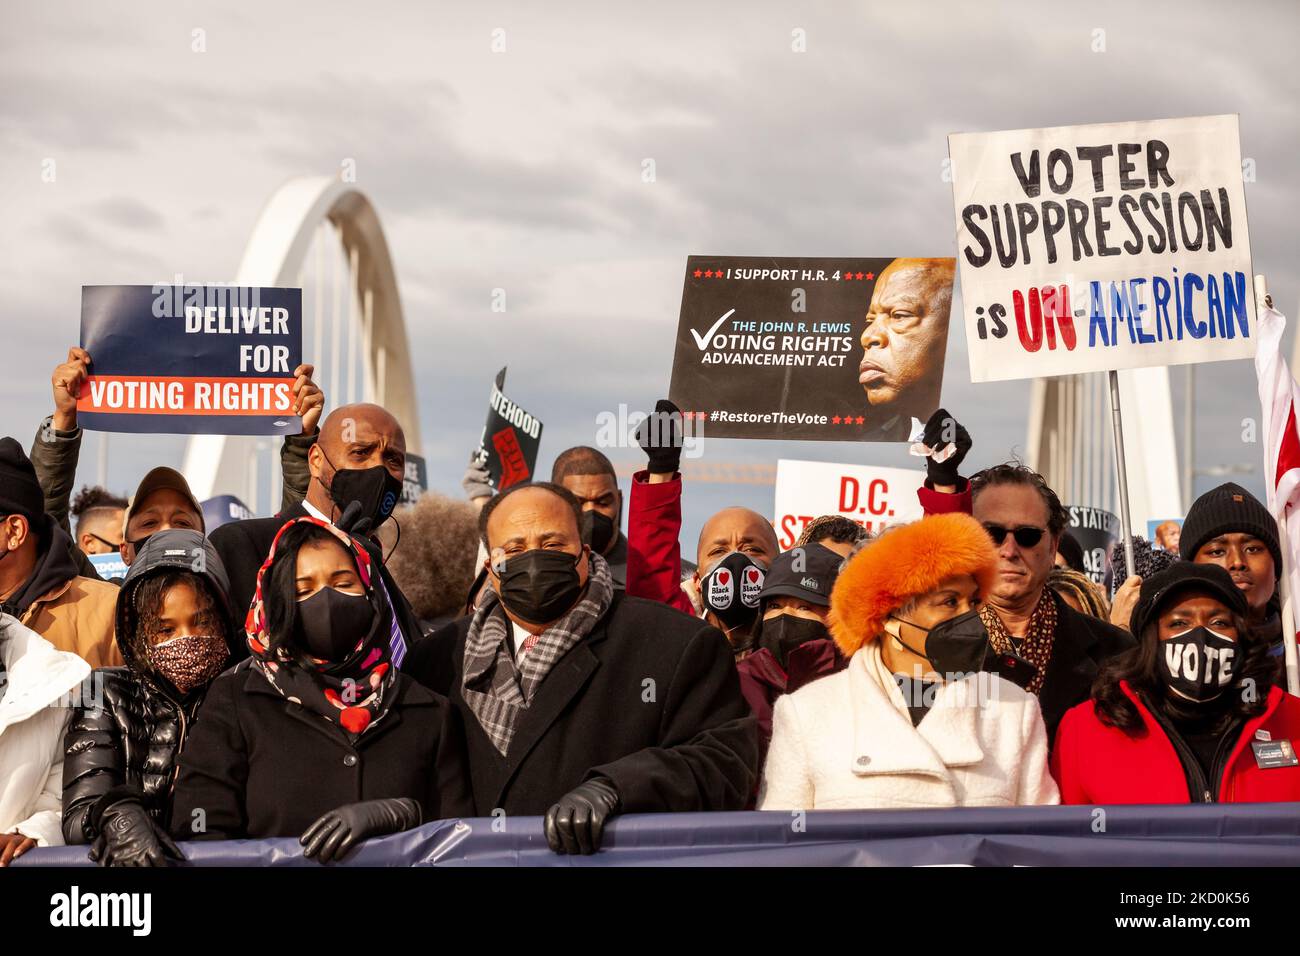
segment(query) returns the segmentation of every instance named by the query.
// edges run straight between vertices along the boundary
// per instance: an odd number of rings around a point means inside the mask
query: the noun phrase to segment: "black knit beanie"
[[[16,514],[24,516],[30,524],[35,524],[44,513],[44,497],[33,466],[19,442],[11,437],[0,438],[0,517]]]
[[[1180,553],[1184,560],[1193,561],[1197,552],[1207,541],[1224,534],[1236,532],[1249,534],[1264,542],[1272,555],[1275,571],[1280,576],[1282,572],[1282,560],[1277,533],[1276,521],[1264,505],[1248,491],[1235,483],[1226,483],[1198,497],[1189,510],[1181,530]]]
[[[1234,613],[1243,618],[1247,617],[1248,609],[1245,597],[1234,584],[1228,572],[1218,565],[1193,563],[1186,561],[1178,561],[1144,580],[1130,619],[1132,633],[1139,637],[1150,622],[1157,619],[1160,610],[1172,595],[1187,590],[1203,591],[1215,595]]]

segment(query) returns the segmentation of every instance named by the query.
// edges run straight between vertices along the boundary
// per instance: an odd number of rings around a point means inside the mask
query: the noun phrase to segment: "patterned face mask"
[[[216,635],[201,634],[182,636],[154,645],[148,649],[147,656],[152,667],[183,694],[208,682],[223,670],[229,655],[229,651],[225,639]]]

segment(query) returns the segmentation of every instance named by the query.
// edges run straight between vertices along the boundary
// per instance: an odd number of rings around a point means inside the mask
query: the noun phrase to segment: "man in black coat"
[[[617,812],[737,810],[744,808],[756,781],[758,758],[756,726],[742,695],[730,648],[718,629],[657,603],[616,593],[606,561],[581,543],[581,504],[565,488],[549,483],[516,486],[492,499],[479,515],[493,585],[473,617],[456,621],[413,649],[406,672],[454,701],[465,727],[473,798],[478,814],[544,815],[548,843],[558,852],[595,852],[606,820]]]
[[[1087,699],[1101,664],[1112,656],[1134,646],[1133,637],[1107,622],[1074,611],[1046,585],[1069,514],[1041,475],[1015,462],[986,469],[970,479],[974,516],[990,532],[999,553],[997,578],[981,614],[996,650],[1011,649],[1039,669],[1028,689],[1037,695],[1050,742],[1054,740],[1056,728],[1065,711]]]
[[[350,530],[359,534],[376,529],[389,516],[400,497],[405,466],[406,446],[403,430],[395,418],[383,407],[366,403],[343,406],[330,413],[321,424],[319,440],[308,451],[309,482],[306,499],[278,515],[227,523],[214,530],[209,538],[221,558],[230,579],[230,600],[240,624],[253,599],[257,575],[284,523],[307,514],[334,524],[353,501],[360,506]],[[394,649],[394,660],[400,667],[407,648],[421,639],[422,632],[417,616],[383,564],[381,550],[376,542],[371,550],[390,598],[406,647]],[[243,644],[231,652],[235,662],[249,656]]]

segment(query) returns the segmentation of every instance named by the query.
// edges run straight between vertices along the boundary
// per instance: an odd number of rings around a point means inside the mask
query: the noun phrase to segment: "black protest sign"
[[[1112,572],[1110,557],[1111,549],[1120,539],[1120,523],[1117,516],[1105,510],[1084,506],[1068,506],[1069,524],[1066,529],[1081,547],[1086,574],[1095,582],[1110,587]]]
[[[293,371],[301,362],[301,289],[199,285],[85,286],[82,295],[81,344],[94,363],[78,401],[79,423],[93,430],[145,433],[274,435],[298,433],[302,422],[293,412]]]
[[[912,417],[925,420],[939,406],[954,270],[953,259],[855,258],[790,258],[691,256],[687,261],[670,391],[688,424],[695,421],[697,434],[731,438],[872,441],[906,441]]]
[[[498,492],[520,482],[531,480],[535,469],[543,426],[539,420],[506,397],[503,390],[506,372],[504,366],[496,377],[491,391],[487,419],[480,442],[479,456],[485,463],[494,489]]]
[[[399,504],[406,506],[414,505],[428,489],[427,465],[425,459],[418,455],[408,452],[405,459],[405,464],[402,494]]]

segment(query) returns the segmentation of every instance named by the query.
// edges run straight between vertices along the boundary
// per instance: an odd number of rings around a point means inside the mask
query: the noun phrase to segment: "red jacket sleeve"
[[[647,481],[648,471],[642,470],[632,477],[628,521],[628,549],[625,593],[668,605],[691,615],[695,614],[690,601],[680,588],[681,564],[679,541],[681,526],[681,479],[679,473],[669,482],[651,484]]]
[[[962,483],[960,490],[954,493],[942,493],[934,490],[929,479],[918,489],[917,494],[925,515],[932,515],[958,512],[972,514],[972,506],[970,484],[967,479],[960,479]]]
[[[1068,711],[1059,724],[1050,759],[1050,770],[1060,790],[1060,802],[1064,805],[1076,805],[1093,803],[1077,771],[1078,761],[1084,755],[1079,752],[1086,747],[1082,732],[1091,715],[1091,702],[1085,702]]]

